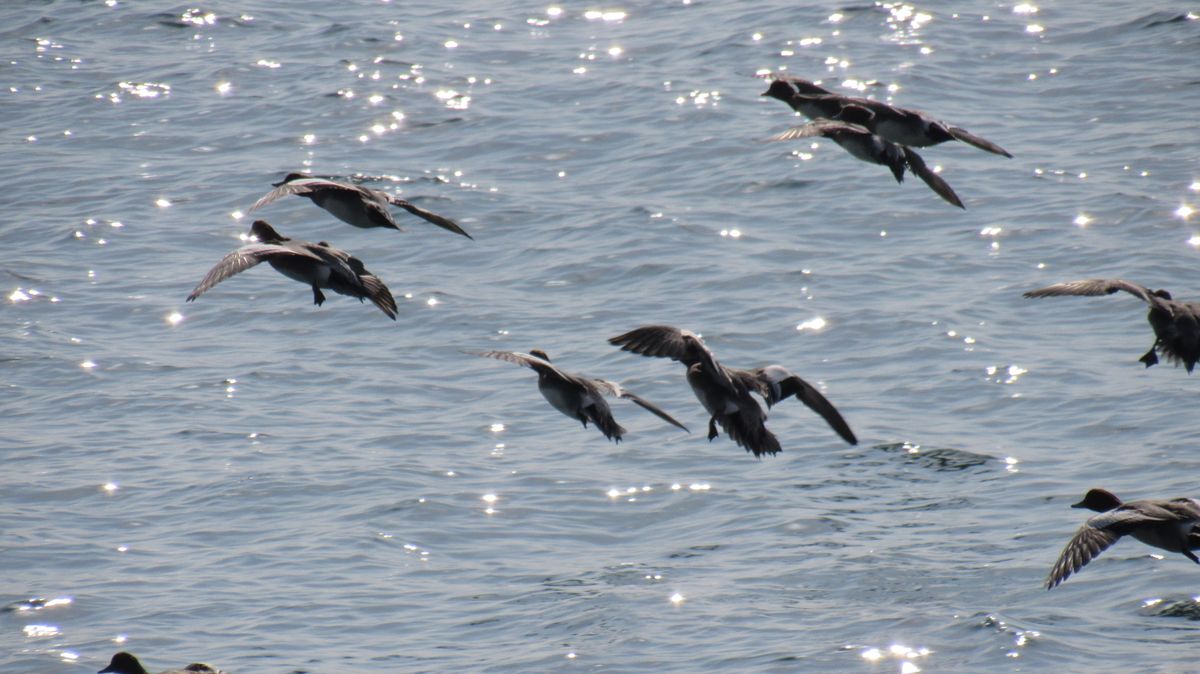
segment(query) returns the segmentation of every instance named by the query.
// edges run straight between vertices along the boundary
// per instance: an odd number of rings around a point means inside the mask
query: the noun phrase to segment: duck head
[[[1098,488],[1093,488],[1086,493],[1084,498],[1079,502],[1072,505],[1071,508],[1083,508],[1098,512],[1106,512],[1114,509],[1120,506],[1123,502],[1117,496],[1106,490]]]

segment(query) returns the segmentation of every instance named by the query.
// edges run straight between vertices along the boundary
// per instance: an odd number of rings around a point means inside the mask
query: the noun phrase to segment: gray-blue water
[[[93,672],[127,649],[154,671],[203,659],[232,672],[824,672],[1195,671],[1200,570],[1185,559],[1124,540],[1052,593],[1040,583],[1086,513],[1066,507],[1095,485],[1129,498],[1200,496],[1196,377],[1165,363],[1146,371],[1136,360],[1153,342],[1143,305],[1130,296],[1025,300],[1020,292],[1058,281],[1109,275],[1200,297],[1200,163],[1196,151],[1200,22],[1187,2],[884,3],[613,0],[605,3],[246,1],[191,4],[67,0],[0,5],[3,203],[0,319],[0,672]],[[763,92],[762,73],[782,71],[927,111],[1005,146],[1010,160],[956,142],[922,150],[968,205],[959,212],[912,178],[902,185],[829,142],[759,143],[801,120]],[[779,362],[820,386],[861,438],[852,449],[795,400],[774,407],[769,422],[785,451],[757,461],[724,437],[705,441],[706,418],[677,363],[619,352],[604,339],[649,322],[698,330],[723,363],[744,368]],[[397,295],[400,320],[337,294],[317,309],[309,290],[263,265],[229,279],[189,305],[183,298],[258,216],[298,239],[326,240],[359,256]],[[462,351],[546,349],[564,368],[621,381],[691,426],[686,435],[623,401],[612,406],[629,433],[619,447],[548,406],[531,371]],[[408,231],[356,230],[295,196],[243,215],[287,171],[360,179],[459,221],[477,240],[456,237],[396,211]]]

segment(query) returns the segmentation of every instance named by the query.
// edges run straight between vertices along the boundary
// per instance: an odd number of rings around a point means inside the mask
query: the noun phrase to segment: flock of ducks
[[[822,418],[846,443],[857,445],[857,438],[841,414],[816,388],[779,364],[744,371],[720,364],[697,333],[667,325],[649,325],[609,338],[609,343],[633,354],[674,359],[685,366],[687,383],[709,416],[707,437],[711,441],[722,432],[756,458],[781,452],[780,440],[766,427],[767,414],[758,399],[769,408],[793,396]],[[777,76],[762,95],[778,99],[811,120],[767,139],[777,141],[826,137],[860,160],[888,167],[899,183],[907,171],[917,176],[948,204],[966,208],[955,192],[914,150],[956,140],[1007,158],[1013,156],[995,143],[917,111],[866,98],[843,96],[799,77]],[[249,242],[221,258],[186,298],[190,302],[231,276],[265,261],[285,276],[310,286],[316,306],[324,303],[323,289],[371,302],[394,321],[398,308],[387,286],[356,257],[323,241],[315,243],[285,237],[261,219],[250,227]],[[1092,488],[1075,507],[1097,512],[1071,537],[1044,583],[1048,590],[1060,584],[1124,535],[1200,563],[1192,550],[1200,548],[1200,501],[1188,498],[1123,501],[1108,491]],[[538,389],[555,410],[588,426],[589,421],[608,439],[619,443],[626,431],[615,419],[606,397],[627,399],[673,426],[690,433],[686,426],[659,407],[610,381],[567,372],[553,363],[545,351],[533,349],[528,353],[504,351],[466,352],[530,368],[538,375]],[[1191,373],[1200,356],[1200,303],[1174,300],[1169,293],[1122,280],[1090,279],[1057,284],[1024,293],[1024,297],[1093,296],[1126,292],[1146,302],[1156,341],[1139,360],[1150,368],[1161,356]],[[389,209],[394,206],[448,231],[472,239],[457,223],[383,191],[291,172],[248,210],[253,211],[288,195],[305,197],[343,222],[359,228],[401,229]],[[132,654],[118,652],[101,674],[149,674]],[[209,665],[196,663],[163,674],[221,674]]]

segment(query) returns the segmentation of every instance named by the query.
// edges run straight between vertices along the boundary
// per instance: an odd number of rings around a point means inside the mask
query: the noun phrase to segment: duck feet
[[[708,438],[710,442],[718,436],[718,432],[716,426],[716,419],[713,415],[710,419],[708,426]]]
[[[314,304],[318,306],[322,305],[326,298],[318,287],[314,285],[312,287],[314,300]]]
[[[1147,368],[1157,364],[1159,360],[1155,352],[1155,348],[1153,346],[1148,352],[1139,359],[1139,361],[1144,363]]]

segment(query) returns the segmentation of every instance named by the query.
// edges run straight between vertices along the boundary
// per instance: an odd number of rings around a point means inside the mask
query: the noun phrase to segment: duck
[[[99,670],[98,674],[150,674],[135,656],[127,652],[122,651],[115,654],[111,659],[109,664],[103,669]],[[159,674],[224,674],[220,670],[203,663],[192,663],[180,669],[165,670]]]
[[[1055,296],[1099,296],[1124,291],[1140,299],[1150,307],[1147,319],[1155,334],[1155,341],[1151,347],[1139,360],[1148,368],[1158,363],[1160,354],[1171,363],[1183,365],[1190,375],[1200,358],[1200,302],[1175,300],[1167,290],[1152,290],[1139,284],[1119,279],[1101,279],[1097,278],[1065,282],[1026,292],[1022,295],[1027,298],[1039,298]]]
[[[397,306],[389,290],[383,282],[367,270],[359,259],[323,241],[315,244],[282,236],[265,221],[256,220],[248,231],[252,241],[229,253],[209,271],[186,299],[189,303],[225,279],[265,261],[285,276],[311,286],[315,304],[319,306],[326,300],[321,288],[328,289],[340,294],[371,301],[392,320],[396,320]]]
[[[1125,502],[1105,489],[1093,488],[1086,493],[1082,501],[1072,504],[1071,508],[1083,508],[1100,513],[1088,519],[1066,545],[1045,581],[1045,589],[1053,589],[1121,538],[1128,535],[1146,544],[1166,551],[1179,553],[1200,565],[1200,560],[1192,550],[1200,547],[1200,500],[1190,498],[1150,499]]]
[[[627,399],[654,414],[668,423],[685,431],[690,432],[684,425],[657,406],[625,389],[615,382],[569,373],[552,364],[547,353],[539,349],[531,349],[529,353],[502,351],[468,352],[474,355],[501,360],[533,369],[538,375],[538,388],[547,401],[562,414],[580,421],[586,429],[590,420],[606,438],[618,444],[627,431],[616,422],[604,396],[611,396]]]
[[[936,119],[921,111],[906,108],[867,98],[842,96],[801,78],[791,76],[773,79],[767,91],[762,94],[785,102],[796,111],[811,119],[826,118],[839,118],[840,109],[850,104],[864,108],[871,113],[863,124],[872,132],[894,143],[912,147],[927,147],[950,141],[961,141],[982,150],[1009,158],[1014,156],[998,145],[959,127],[952,126]]]
[[[789,129],[766,140],[774,142],[795,140],[800,138],[823,137],[832,140],[853,156],[863,161],[889,167],[898,183],[902,183],[906,168],[923,180],[929,187],[945,201],[964,210],[965,205],[947,182],[939,175],[928,167],[922,157],[909,147],[894,143],[874,133],[855,121],[821,118]],[[857,108],[858,114],[866,113],[865,109]],[[856,110],[849,113],[855,116]]]
[[[852,445],[857,444],[857,438],[836,408],[814,387],[779,364],[751,370],[734,369],[720,364],[699,335],[691,331],[667,325],[648,325],[608,339],[609,343],[626,351],[650,357],[667,357],[680,362],[687,367],[687,380],[695,395],[709,415],[708,438],[710,442],[718,436],[717,425],[721,427],[729,438],[757,458],[778,453],[782,449],[778,439],[765,425],[767,414],[750,393],[757,393],[770,408],[788,397],[795,397],[819,415],[843,440]]]
[[[393,204],[439,227],[473,240],[472,236],[454,221],[416,206],[410,202],[385,192],[351,184],[309,176],[293,172],[288,174],[282,181],[272,184],[276,188],[259,199],[248,209],[248,213],[288,195],[297,195],[309,198],[314,203],[344,222],[359,228],[374,228],[379,227],[404,231],[395,221],[388,207]]]

